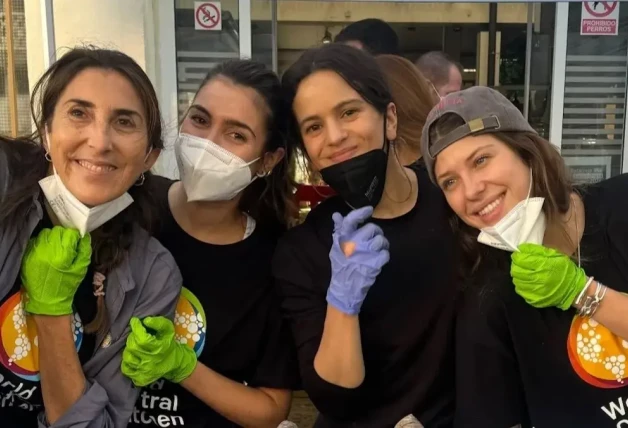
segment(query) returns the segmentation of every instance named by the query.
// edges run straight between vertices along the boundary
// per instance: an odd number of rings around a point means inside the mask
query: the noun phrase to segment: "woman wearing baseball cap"
[[[447,207],[441,191],[431,184],[425,167],[405,168],[397,156],[397,113],[386,81],[374,57],[362,51],[339,43],[307,51],[284,73],[282,85],[286,100],[292,109],[292,140],[307,156],[312,166],[337,193],[311,211],[304,223],[290,230],[279,242],[273,262],[273,273],[282,296],[282,306],[290,323],[297,348],[303,386],[321,414],[315,427],[391,427],[411,413],[427,427],[450,427],[453,421],[453,332],[456,286],[453,270],[455,242],[446,218]]]
[[[466,273],[469,279],[457,325],[457,396],[456,425],[464,428],[525,426],[546,427],[616,427],[626,417],[625,402],[628,395],[628,340],[628,296],[628,260],[628,174],[585,187],[574,186],[558,151],[534,131],[516,108],[497,91],[482,86],[447,95],[431,112],[423,132],[422,151],[431,179],[442,189],[453,212],[455,228],[467,256]]]

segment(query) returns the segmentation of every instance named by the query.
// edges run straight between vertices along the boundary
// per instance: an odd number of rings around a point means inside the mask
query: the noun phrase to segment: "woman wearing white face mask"
[[[585,187],[574,186],[570,181],[562,158],[551,144],[537,135],[513,104],[493,89],[478,87],[447,95],[430,114],[422,137],[422,152],[432,179],[440,186],[457,218],[459,237],[468,257],[467,276],[470,280],[458,322],[457,343],[457,426],[505,428],[515,426],[558,427],[614,427],[622,425],[628,388],[626,361],[628,357],[628,290],[628,176],[624,175]]]
[[[162,201],[160,240],[173,254],[182,272],[184,286],[174,323],[158,318],[133,321],[122,369],[139,387],[151,384],[142,394],[130,426],[144,426],[161,417],[166,417],[188,427],[229,427],[238,426],[275,427],[286,418],[290,405],[291,389],[297,385],[298,377],[289,335],[284,326],[275,297],[270,272],[270,263],[276,240],[287,225],[290,214],[291,181],[289,174],[290,148],[286,147],[283,129],[284,109],[280,98],[278,77],[262,64],[245,59],[220,64],[207,75],[182,123],[175,149],[182,181],[162,180],[157,191]],[[153,406],[154,400],[178,403],[166,409]]]
[[[2,427],[126,427],[137,393],[130,380],[121,373],[120,364],[129,321],[134,316],[173,315],[181,284],[181,276],[170,254],[142,228],[152,225],[151,214],[156,210],[148,189],[152,178],[148,171],[162,148],[160,118],[157,97],[146,74],[131,58],[119,52],[92,48],[71,50],[53,64],[36,85],[32,100],[38,132],[36,139],[0,139],[0,417]]]

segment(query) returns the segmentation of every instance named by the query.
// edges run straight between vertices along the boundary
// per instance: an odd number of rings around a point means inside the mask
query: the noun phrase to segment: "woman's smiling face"
[[[146,115],[141,99],[128,79],[116,71],[97,68],[87,68],[76,75],[67,85],[56,104],[47,132],[45,143],[54,167],[64,184],[75,197],[87,206],[96,206],[113,200],[125,193],[137,181],[141,174],[151,168],[159,154],[159,149],[153,150],[149,147]]]
[[[309,75],[299,84],[293,104],[293,109],[305,148],[315,170],[319,171],[330,166],[383,147],[385,138],[391,141],[396,138],[396,116],[392,102],[387,109],[386,128],[384,132],[384,117],[338,74],[328,70],[321,70]]]
[[[530,181],[530,169],[514,151],[499,139],[489,133],[477,136],[468,136],[451,145],[438,154],[434,172],[439,186],[443,190],[447,200],[453,211],[467,224],[477,229],[493,226],[518,204],[528,196]]]

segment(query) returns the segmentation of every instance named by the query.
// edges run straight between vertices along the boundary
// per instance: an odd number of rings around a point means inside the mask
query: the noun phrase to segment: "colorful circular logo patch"
[[[187,288],[183,287],[181,293],[176,309],[174,321],[175,327],[175,339],[180,342],[187,345],[193,349],[198,357],[201,353],[204,347],[206,336],[206,320],[204,310],[199,301]]]
[[[595,387],[608,389],[628,386],[628,372],[626,368],[628,356],[628,341],[618,337],[612,333],[606,328],[594,320],[575,316],[571,326],[568,341],[568,354],[573,368],[582,379]]]
[[[17,292],[5,301],[0,308],[0,363],[11,372],[23,379],[30,381],[39,381],[38,341],[36,327],[33,319],[24,312],[21,296],[21,292]],[[83,327],[79,316],[75,313],[72,328],[76,349],[79,350],[83,339]]]

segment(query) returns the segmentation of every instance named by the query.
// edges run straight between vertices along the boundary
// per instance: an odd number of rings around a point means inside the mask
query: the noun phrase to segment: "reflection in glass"
[[[239,58],[239,32],[237,2],[235,2],[230,10],[227,2],[222,2],[222,30],[215,31],[196,30],[194,22],[194,1],[176,0],[175,5],[175,27],[177,66],[177,84],[179,119],[181,120],[193,99],[195,93],[207,72],[216,65],[230,59]]]
[[[618,36],[580,36],[582,3],[571,3],[569,7],[567,45],[567,62],[565,68],[564,112],[562,126],[562,139],[561,152],[567,163],[571,166],[575,181],[582,182],[594,182],[620,173],[623,147],[626,100],[628,35],[628,7],[620,7]]]

